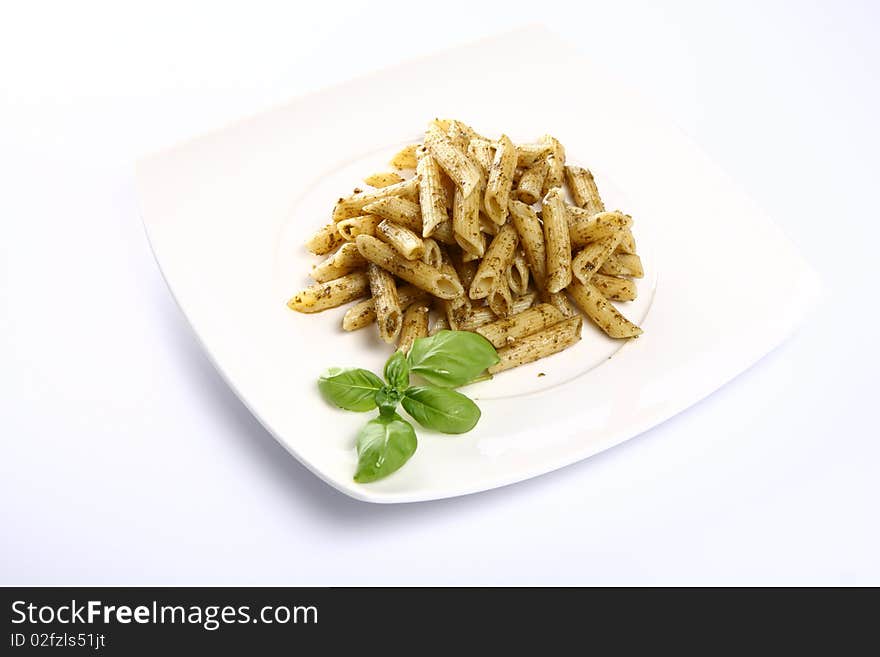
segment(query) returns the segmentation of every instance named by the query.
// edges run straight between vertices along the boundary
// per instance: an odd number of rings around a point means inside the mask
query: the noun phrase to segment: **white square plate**
[[[642,101],[603,76],[544,28],[530,28],[409,63],[306,97],[138,162],[137,177],[143,217],[156,258],[173,294],[217,368],[256,417],[297,458],[328,483],[355,498],[373,502],[412,502],[471,493],[519,481],[581,460],[639,434],[693,404],[750,366],[787,337],[816,300],[819,288],[815,275],[775,226],[679,130],[646,109]],[[639,283],[640,299],[620,308],[646,331],[640,339],[624,344],[609,339],[587,322],[583,339],[575,348],[469,388],[484,413],[476,429],[461,436],[444,436],[419,429],[419,450],[401,470],[384,480],[366,485],[353,483],[355,435],[367,416],[332,408],[319,397],[315,380],[328,365],[359,366],[379,371],[389,352],[369,329],[345,335],[339,326],[342,310],[302,316],[287,309],[284,302],[306,282],[313,258],[301,245],[309,234],[327,221],[335,199],[358,184],[360,177],[382,169],[396,146],[415,139],[430,117],[457,116],[484,132],[530,138],[550,132],[565,144],[569,161],[591,167],[608,205],[634,215],[636,236],[648,276]]]

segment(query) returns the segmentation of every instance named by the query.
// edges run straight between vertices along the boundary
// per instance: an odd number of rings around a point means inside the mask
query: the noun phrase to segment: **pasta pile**
[[[316,255],[331,255],[311,269],[315,284],[297,293],[287,304],[294,310],[310,314],[362,299],[347,310],[341,324],[346,332],[377,324],[380,339],[407,352],[415,339],[445,329],[473,331],[486,337],[497,349],[501,361],[489,370],[496,373],[562,351],[581,339],[582,313],[612,338],[634,338],[643,331],[624,317],[611,302],[636,299],[635,279],[644,275],[631,230],[632,218],[620,211],[606,211],[590,170],[565,163],[565,149],[557,139],[546,135],[534,143],[515,144],[505,135],[490,141],[459,120],[435,120],[428,125],[423,142],[405,147],[390,160],[396,171],[373,174],[363,181],[373,189],[338,199],[330,222],[310,238],[306,247]],[[437,317],[428,329],[432,311]]]

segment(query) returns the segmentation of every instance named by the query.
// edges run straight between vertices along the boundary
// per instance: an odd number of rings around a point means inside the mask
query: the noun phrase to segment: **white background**
[[[680,3],[625,2],[533,3],[315,3],[242,3],[234,8],[184,3],[6,3],[0,20],[0,584],[880,584],[877,299],[879,52],[880,9],[871,1]],[[771,214],[821,274],[831,294],[791,340],[707,400],[649,432],[597,457],[527,483],[464,498],[405,506],[370,506],[337,493],[298,465],[251,417],[207,362],[161,279],[137,216],[132,164],[138,156],[305,93],[414,56],[469,41],[540,18],[681,126]]]

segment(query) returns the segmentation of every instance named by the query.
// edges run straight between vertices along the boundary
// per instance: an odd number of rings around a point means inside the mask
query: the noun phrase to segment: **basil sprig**
[[[451,389],[471,382],[483,375],[486,368],[498,362],[498,356],[492,345],[480,335],[468,332],[443,330],[430,337],[416,339],[408,355],[399,350],[390,356],[384,367],[384,381],[370,371],[357,368],[330,368],[318,380],[319,389],[328,401],[343,409],[362,412],[378,408],[380,413],[362,428],[357,439],[358,466],[353,479],[360,483],[372,482],[385,477],[402,467],[417,449],[417,438],[412,425],[397,413],[398,405],[402,405],[406,412],[424,427],[448,434],[460,434],[472,430],[482,414],[476,404],[466,396]],[[427,385],[410,385],[411,373],[425,380]]]

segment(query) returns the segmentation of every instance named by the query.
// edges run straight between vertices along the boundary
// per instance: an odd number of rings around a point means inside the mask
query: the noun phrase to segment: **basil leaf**
[[[357,441],[358,464],[354,479],[357,483],[368,483],[385,477],[397,470],[410,458],[417,448],[417,438],[412,425],[395,413],[391,417],[380,416],[368,422],[359,433]]]
[[[402,404],[405,410],[417,421],[424,426],[444,433],[455,434],[464,433],[470,430],[475,426],[481,415],[480,410],[474,402],[464,395],[453,390],[428,386],[409,388],[404,394]]]
[[[397,351],[391,355],[386,363],[384,370],[384,375],[386,380],[389,385],[402,391],[409,385],[409,376],[410,368],[405,353],[401,351]]]
[[[390,417],[396,414],[397,407],[402,398],[402,393],[396,388],[389,386],[384,386],[380,390],[375,393],[374,400],[379,409],[380,413],[383,417]]]
[[[491,343],[479,334],[463,331],[442,330],[430,337],[416,339],[408,355],[411,372],[418,374],[430,383],[445,388],[457,387],[470,382],[492,365],[499,361],[498,355]]]
[[[327,400],[339,407],[347,410],[363,412],[376,408],[375,393],[385,385],[382,380],[370,371],[358,368],[341,368],[335,367],[327,370],[318,380],[318,387]]]

